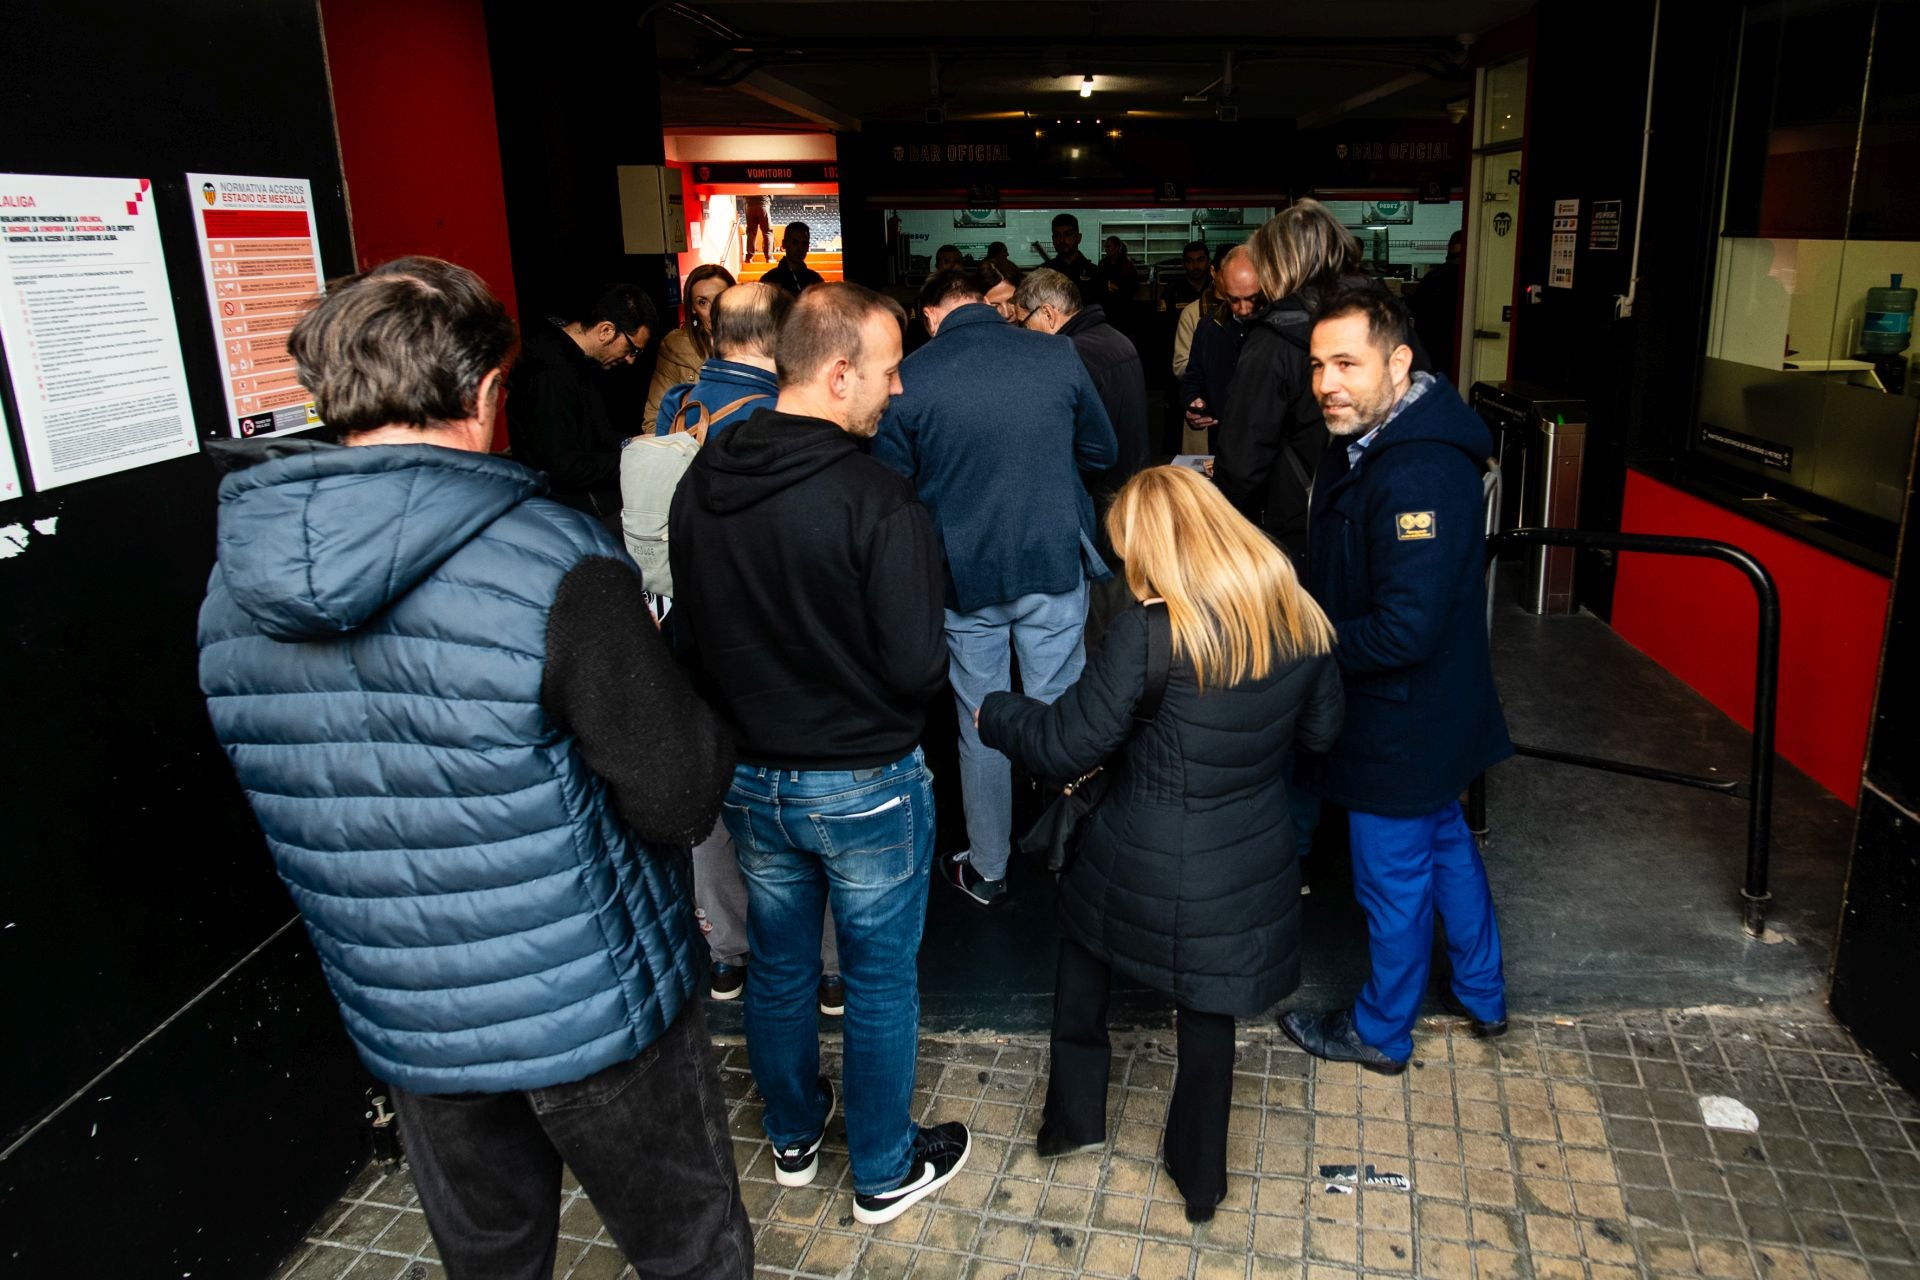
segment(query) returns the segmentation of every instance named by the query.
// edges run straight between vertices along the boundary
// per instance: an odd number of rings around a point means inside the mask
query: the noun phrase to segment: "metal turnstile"
[[[1585,402],[1521,382],[1480,382],[1471,387],[1470,402],[1494,435],[1494,454],[1504,480],[1498,511],[1491,514],[1489,534],[1516,527],[1579,528],[1581,474],[1588,417]],[[1536,615],[1574,612],[1575,550],[1569,547],[1530,546],[1520,602]]]

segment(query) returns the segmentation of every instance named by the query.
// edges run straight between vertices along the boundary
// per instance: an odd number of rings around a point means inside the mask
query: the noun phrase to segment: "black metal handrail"
[[[1683,556],[1720,560],[1742,571],[1754,589],[1759,612],[1750,768],[1746,780],[1715,778],[1559,750],[1514,744],[1519,755],[1702,789],[1746,799],[1749,809],[1746,875],[1743,889],[1745,930],[1755,938],[1763,936],[1770,894],[1768,887],[1777,698],[1780,612],[1778,593],[1770,574],[1748,551],[1709,539],[1550,528],[1518,528],[1489,536],[1487,554],[1489,562],[1505,547],[1536,546]],[[1485,776],[1474,779],[1469,792],[1469,826],[1480,835],[1487,830]]]

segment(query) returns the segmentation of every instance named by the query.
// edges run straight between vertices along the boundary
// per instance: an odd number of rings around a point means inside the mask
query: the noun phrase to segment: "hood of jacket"
[[[236,448],[222,451],[225,466],[258,459],[226,474],[219,487],[218,568],[235,602],[273,639],[295,641],[352,632],[420,582],[508,510],[547,489],[544,477],[517,463],[492,456],[426,444],[353,446],[279,441],[248,453]]]
[[[1483,420],[1463,402],[1448,379],[1441,375],[1422,374],[1429,381],[1424,392],[1390,421],[1366,449],[1366,458],[1373,459],[1397,447],[1417,443],[1443,443],[1459,449],[1480,466],[1492,455],[1493,443],[1491,432]]]
[[[689,469],[690,494],[703,508],[718,515],[745,510],[860,452],[858,440],[830,421],[762,408],[710,441],[699,451]]]

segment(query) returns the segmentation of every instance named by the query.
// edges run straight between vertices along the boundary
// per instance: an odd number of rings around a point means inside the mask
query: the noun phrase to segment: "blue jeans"
[[[1355,890],[1368,922],[1372,974],[1355,1003],[1355,1026],[1364,1041],[1397,1059],[1406,1060],[1412,1053],[1411,1031],[1427,991],[1436,908],[1444,924],[1455,995],[1475,1017],[1492,1022],[1505,1017],[1504,980],[1500,937],[1484,865],[1457,801],[1440,811],[1418,818],[1392,818],[1353,812],[1349,816]]]
[[[981,745],[973,716],[989,693],[1011,689],[1011,653],[1017,650],[1024,694],[1050,704],[1079,678],[1084,665],[1083,635],[1087,614],[1088,588],[1084,580],[1072,591],[1056,595],[1033,594],[966,614],[947,609],[945,626],[950,656],[950,682],[955,692],[960,730],[959,761],[971,862],[980,875],[992,881],[1004,878],[1011,847],[1012,807],[1011,761],[1004,755]]]
[[[821,973],[822,914],[830,901],[836,923],[846,1000],[842,1073],[844,1113],[855,1191],[865,1194],[891,1190],[907,1178],[916,1126],[911,1117],[919,1014],[917,958],[923,927],[935,831],[931,777],[917,748],[911,756],[884,767],[854,771],[790,771],[740,764],[722,809],[748,889],[748,936],[751,955],[745,994],[745,1027],[750,1067],[765,1104],[763,1128],[776,1148],[811,1143],[823,1130],[827,1099],[820,1093],[816,989]]]

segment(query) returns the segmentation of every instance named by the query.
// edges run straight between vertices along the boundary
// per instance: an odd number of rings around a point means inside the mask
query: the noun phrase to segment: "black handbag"
[[[1101,803],[1110,787],[1111,779],[1103,764],[1074,780],[1045,788],[1057,792],[1018,844],[1021,853],[1038,860],[1045,869],[1057,877],[1065,875],[1077,851],[1079,831],[1083,820]],[[1172,660],[1171,624],[1164,602],[1147,605],[1148,662],[1143,698],[1133,712],[1134,727],[1116,751],[1123,750],[1132,737],[1156,718],[1165,694]]]

